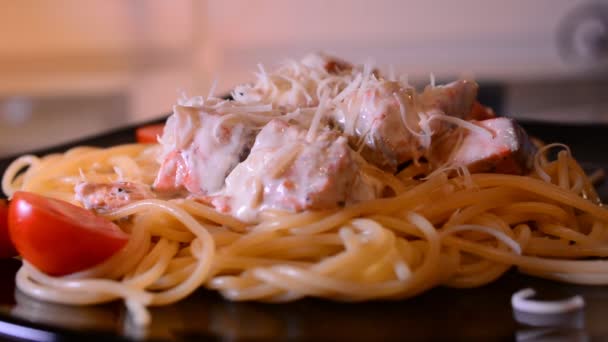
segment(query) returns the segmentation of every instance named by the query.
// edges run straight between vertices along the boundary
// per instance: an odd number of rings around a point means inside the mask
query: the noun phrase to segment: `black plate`
[[[136,339],[171,340],[263,340],[286,339],[343,340],[391,340],[408,338],[414,340],[514,340],[524,341],[608,339],[608,325],[604,323],[608,313],[608,286],[577,286],[528,277],[511,271],[494,283],[477,289],[461,289],[437,288],[415,298],[396,302],[381,301],[353,304],[339,303],[316,299],[307,299],[287,304],[233,303],[225,300],[216,293],[201,289],[179,303],[152,309],[153,324],[143,331],[131,325],[122,303],[85,307],[74,307],[47,303],[34,300],[15,289],[14,277],[20,263],[17,259],[0,260],[0,336],[31,340],[113,340]],[[575,156],[582,161],[585,169],[608,168],[608,156],[605,151],[608,125],[568,126],[540,123],[524,123],[530,133],[548,142],[560,141],[570,145]],[[582,294],[587,303],[584,310],[573,314],[552,316],[521,315],[512,311],[510,303],[511,294],[525,287],[534,287],[544,298],[560,298],[577,294]],[[134,126],[93,138],[37,152],[41,154],[63,150],[74,145],[106,146],[133,141]],[[608,199],[608,185],[606,181],[598,188],[603,199]],[[12,158],[0,160],[0,171],[4,170]]]

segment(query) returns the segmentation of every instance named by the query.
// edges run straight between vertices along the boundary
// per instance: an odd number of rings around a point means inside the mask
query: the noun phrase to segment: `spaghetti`
[[[538,152],[534,169],[527,175],[504,174],[435,172],[423,161],[412,164],[395,174],[369,166],[367,174],[390,190],[389,194],[339,207],[315,210],[291,211],[269,209],[260,212],[256,220],[247,222],[190,197],[156,198],[136,201],[102,214],[131,236],[126,246],[106,261],[87,270],[61,277],[47,276],[25,260],[16,278],[18,288],[30,296],[46,301],[78,305],[86,305],[123,299],[135,322],[142,325],[151,322],[146,307],[170,304],[183,299],[201,286],[218,291],[226,298],[237,301],[249,300],[283,302],[311,296],[343,301],[408,298],[440,285],[460,288],[481,286],[497,279],[513,266],[528,274],[561,281],[585,284],[608,284],[608,262],[600,258],[608,255],[608,210],[602,206],[590,180],[568,150],[559,152],[556,160],[549,160],[544,149]],[[2,188],[7,195],[23,190],[65,200],[78,205],[73,188],[83,180],[99,182],[132,181],[151,185],[158,171],[159,145],[130,144],[103,149],[84,147],[42,157],[27,155],[15,160],[3,175]],[[306,103],[316,102],[315,93],[344,97],[349,86],[321,91],[306,83],[296,88]],[[267,91],[278,92],[270,77],[261,69]],[[315,129],[308,132],[309,139],[318,134]],[[315,114],[312,120],[318,126],[321,119]],[[301,82],[293,74],[289,83]],[[328,86],[342,82],[327,80]]]

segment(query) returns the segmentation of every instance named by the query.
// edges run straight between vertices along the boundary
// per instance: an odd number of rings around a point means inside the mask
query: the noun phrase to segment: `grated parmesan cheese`
[[[328,104],[328,99],[325,97],[321,99],[316,111],[314,115],[309,129],[306,136],[306,140],[311,143],[316,138],[320,123],[325,111]]]

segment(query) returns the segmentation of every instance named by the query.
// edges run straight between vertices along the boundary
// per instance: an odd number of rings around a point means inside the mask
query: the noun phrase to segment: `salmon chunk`
[[[234,122],[226,120],[226,116],[203,109],[176,106],[174,113],[167,122],[161,141],[163,152],[160,169],[154,183],[155,190],[173,192],[185,189],[190,193],[203,195],[217,191],[223,187],[225,178],[240,161],[245,159],[254,140],[254,132],[246,122]]]
[[[427,112],[438,111],[443,114],[467,120],[472,119],[471,114],[473,111],[479,88],[478,84],[474,81],[462,79],[444,85],[434,86],[427,86],[420,96],[419,99],[423,111]]]
[[[355,159],[354,152],[349,147],[347,139],[332,131],[323,131],[311,140],[306,137],[307,131],[296,125],[292,125],[280,120],[273,120],[264,127],[259,134],[248,158],[236,167],[226,180],[226,190],[224,194],[229,200],[213,201],[230,210],[239,218],[250,221],[260,209],[275,209],[296,212],[308,209],[328,209],[342,206],[349,202],[376,197],[374,188],[360,179],[359,165]]]
[[[346,98],[341,106],[334,114],[334,120],[349,139],[351,145],[355,150],[360,150],[363,157],[369,162],[380,168],[390,172],[396,171],[399,165],[410,160],[419,158],[423,153],[423,144],[418,134],[420,130],[418,124],[420,119],[417,112],[408,111],[412,102],[412,93],[398,82],[384,81],[378,81],[362,91],[356,91]]]
[[[156,197],[148,186],[144,184],[129,182],[98,183],[88,182],[81,182],[75,186],[75,195],[77,200],[82,203],[85,208],[94,210],[98,212],[107,212],[119,208],[136,201],[152,198]]]
[[[531,170],[536,150],[525,131],[513,119],[501,117],[480,121],[475,124],[486,129],[491,134],[482,134],[476,131],[470,131],[464,132],[461,143],[458,145],[458,133],[453,132],[439,140],[438,146],[434,147],[434,152],[433,156],[435,165],[447,165],[466,166],[472,173],[491,172],[510,174],[526,174]]]
[[[473,80],[459,80],[445,85],[428,87],[418,96],[413,88],[405,86],[398,82],[372,79],[363,90],[354,91],[345,99],[333,115],[333,119],[349,138],[352,147],[361,151],[362,156],[369,162],[388,172],[394,172],[404,163],[428,156],[431,140],[454,130],[456,127],[445,120],[437,120],[437,117],[446,116],[464,120],[492,118],[494,113],[476,102],[478,86]],[[425,128],[421,125],[426,119],[429,123]],[[431,116],[435,120],[428,120]]]

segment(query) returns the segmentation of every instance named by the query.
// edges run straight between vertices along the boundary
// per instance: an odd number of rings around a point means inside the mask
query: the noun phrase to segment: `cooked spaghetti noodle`
[[[311,296],[343,301],[408,298],[440,285],[460,288],[481,286],[495,280],[514,266],[528,274],[572,283],[591,284],[608,284],[608,261],[588,257],[608,257],[608,210],[602,206],[590,180],[568,150],[559,151],[556,160],[548,160],[545,149],[541,149],[536,156],[535,168],[525,176],[464,172],[457,176],[451,169],[435,173],[425,161],[413,163],[396,174],[369,167],[368,173],[390,190],[388,195],[329,209],[300,211],[264,210],[255,221],[246,222],[189,197],[140,200],[104,213],[105,217],[118,223],[131,238],[121,251],[95,267],[62,277],[48,276],[25,261],[16,278],[18,289],[33,297],[50,302],[85,305],[123,299],[137,324],[147,324],[151,319],[145,307],[170,304],[183,299],[200,287],[216,290],[228,299],[238,301],[249,300],[283,302]],[[156,157],[161,153],[159,145],[132,144],[103,149],[83,147],[43,157],[23,156],[12,163],[2,178],[3,191],[9,196],[20,189],[80,204],[75,198],[74,187],[83,180],[99,182],[130,181],[152,184],[159,167]]]

